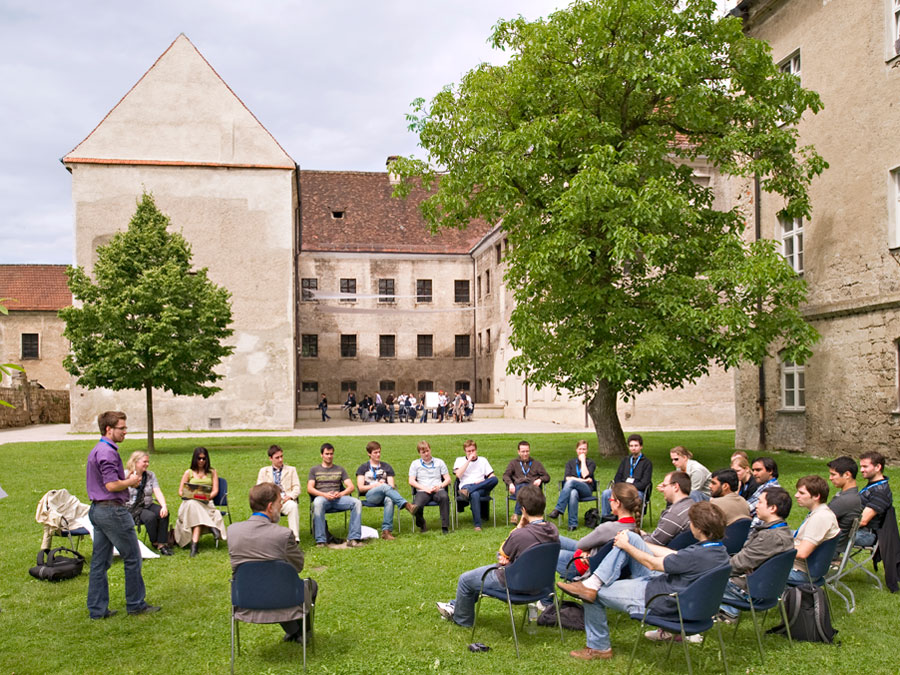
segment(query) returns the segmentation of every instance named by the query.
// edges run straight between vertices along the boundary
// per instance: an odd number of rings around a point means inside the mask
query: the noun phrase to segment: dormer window
[[[331,214],[333,219],[343,219],[345,214],[345,211],[341,210],[332,210]]]

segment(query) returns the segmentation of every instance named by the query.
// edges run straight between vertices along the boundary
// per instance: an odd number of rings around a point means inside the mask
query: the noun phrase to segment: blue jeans
[[[602,579],[609,578],[618,567],[619,572],[626,563],[630,566],[632,578],[618,580],[608,584],[604,583],[597,592],[597,597],[593,603],[584,602],[585,622],[588,647],[600,650],[606,650],[611,648],[606,612],[606,608],[615,609],[629,613],[642,613],[645,609],[646,587],[652,577],[660,574],[639,564],[620,549],[616,548],[603,560],[595,573]],[[649,552],[649,548],[635,532],[628,532],[629,542],[639,549]],[[628,560],[620,559],[620,555]],[[618,575],[612,578],[618,579]]]
[[[88,582],[87,607],[92,618],[101,618],[107,613],[109,602],[109,594],[107,573],[113,559],[113,547],[118,550],[124,564],[124,572],[126,607],[129,612],[139,611],[145,604],[145,588],[141,573],[142,560],[132,516],[124,506],[96,505],[90,506],[89,517],[94,527],[93,549]]]
[[[797,584],[804,583],[808,584],[810,582],[810,578],[807,572],[798,570],[796,569],[792,569],[788,577],[788,582],[790,583]],[[817,581],[814,578],[813,582]]]
[[[729,604],[729,601],[737,600],[743,602],[747,602],[749,598],[748,594],[745,590],[738,586],[733,582],[729,580],[726,586],[726,589],[723,596],[723,600],[720,609],[730,616],[735,617],[739,615],[740,610]]]
[[[600,497],[601,511],[601,517],[611,516],[612,514],[610,503],[610,497],[612,493],[611,487],[603,490]]]
[[[459,577],[453,618],[454,622],[462,626],[470,627],[474,624],[475,610],[475,604],[481,589],[481,579],[485,572],[494,565],[487,565],[463,573]],[[497,578],[495,571],[490,571],[485,579],[484,584],[484,589],[500,590],[504,589]]]
[[[468,499],[471,507],[474,527],[481,527],[482,503],[483,498],[486,502],[489,497],[490,493],[498,483],[496,476],[492,476],[479,483],[466,484],[459,487],[468,490],[469,495]]]
[[[326,525],[325,514],[351,510],[348,535],[348,540],[359,540],[361,536],[361,502],[357,499],[346,495],[332,501],[318,495],[313,501],[313,512],[314,534],[317,543],[326,543]]]
[[[576,540],[560,535],[559,539],[560,545],[560,553],[558,554],[557,573],[564,579],[571,582],[575,577],[579,575],[574,565],[569,566],[569,562],[573,559],[577,544]]]
[[[382,483],[373,487],[365,493],[367,503],[373,505],[384,504],[382,531],[389,531],[393,529],[393,514],[395,505],[399,508],[403,508],[407,502],[397,490],[386,483]]]
[[[555,509],[556,511],[565,512],[568,506],[568,525],[570,529],[577,527],[578,523],[578,504],[581,499],[587,499],[591,498],[593,494],[590,486],[586,483],[570,479],[565,481],[560,493]]]
[[[855,543],[858,546],[868,547],[874,545],[877,539],[876,534],[870,530],[861,528],[856,532]]]
[[[514,511],[517,516],[520,516],[522,513],[522,509],[519,503],[516,500]],[[532,481],[520,483],[514,486],[517,493],[518,489],[525,485],[533,485]],[[540,488],[543,492],[543,485],[540,486]],[[513,493],[508,496],[515,496]]]

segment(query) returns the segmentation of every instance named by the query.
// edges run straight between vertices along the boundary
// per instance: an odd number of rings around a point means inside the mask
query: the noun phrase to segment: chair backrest
[[[742,518],[726,526],[723,542],[729,555],[733,555],[741,550],[748,537],[752,521],[750,518]]]
[[[670,541],[667,547],[673,550],[680,550],[686,548],[691,545],[698,543],[690,529],[690,527],[677,535]]]
[[[732,572],[730,564],[726,564],[705,573],[694,581],[686,588],[677,594],[683,620],[692,621],[700,621],[707,620],[716,615],[723,597],[726,585]]]
[[[595,552],[589,559],[589,563],[590,573],[593,573],[599,565],[603,558],[611,552],[614,544],[612,539],[595,551]]]
[[[784,590],[796,556],[796,549],[791,549],[774,556],[763,563],[755,570],[747,576],[748,593],[754,600],[770,600],[779,598]]]
[[[810,579],[814,582],[823,577],[828,571],[835,554],[839,537],[837,536],[831,539],[823,541],[808,557],[806,561]]]
[[[536,544],[522,553],[514,562],[507,566],[504,572],[507,588],[512,592],[523,594],[531,594],[545,591],[549,594],[554,591],[554,586],[557,562],[560,549],[559,541]]]
[[[844,549],[840,554],[840,562],[836,572],[839,573],[838,574],[844,570],[852,554],[855,543],[856,534],[859,528],[860,521],[860,517],[856,516],[852,521],[847,534],[847,538],[845,542]]]
[[[280,559],[269,561],[256,561],[243,563],[236,568],[231,583],[232,606],[246,609],[277,609],[301,606],[304,604],[304,592],[303,583],[294,567]]]
[[[214,506],[228,506],[228,501],[227,497],[228,491],[227,484],[227,480],[219,476],[218,478],[219,488],[217,493],[213,500]]]

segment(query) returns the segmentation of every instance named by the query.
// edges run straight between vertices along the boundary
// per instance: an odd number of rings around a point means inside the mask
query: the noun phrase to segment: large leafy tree
[[[655,386],[678,387],[707,373],[712,363],[731,368],[745,361],[759,363],[776,344],[793,361],[804,362],[817,335],[798,312],[806,287],[779,254],[773,241],[744,241],[747,213],[714,202],[713,189],[696,181],[691,166],[701,162],[741,181],[756,176],[764,190],[783,196],[786,216],[809,216],[808,185],[827,165],[812,147],[800,147],[795,124],[804,112],[820,110],[820,98],[774,65],[767,45],[743,35],[739,18],[718,18],[713,0],[583,0],[540,21],[499,21],[492,34],[493,45],[512,54],[506,66],[480,65],[428,102],[418,100],[409,121],[429,159],[401,158],[394,167],[405,179],[418,178],[435,189],[422,211],[434,227],[464,227],[474,218],[501,223],[509,239],[507,282],[515,294],[510,341],[519,353],[508,366],[532,384],[584,395],[604,454],[626,452],[616,409],[617,395],[627,398]],[[405,180],[400,195],[415,181]]]
[[[69,286],[77,302],[75,306],[61,310],[60,315],[66,322],[64,334],[71,343],[71,352],[64,362],[66,369],[78,378],[78,384],[89,388],[132,389],[146,391],[149,451],[154,449],[153,389],[163,389],[178,395],[197,395],[208,397],[221,389],[214,384],[223,377],[214,369],[234,348],[222,342],[234,332],[229,327],[232,318],[228,291],[209,280],[206,268],[192,270],[190,245],[182,235],[168,231],[170,219],[158,210],[151,195],[144,192],[126,231],[118,232],[108,244],[98,247],[93,281],[82,267],[68,267]]]

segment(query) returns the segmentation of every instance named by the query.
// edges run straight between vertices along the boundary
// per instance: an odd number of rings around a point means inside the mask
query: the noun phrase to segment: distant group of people
[[[401,393],[395,397],[392,392],[383,397],[377,392],[374,397],[367,394],[357,401],[356,393],[351,391],[342,406],[342,410],[346,410],[350,419],[363,421],[410,422],[427,423],[429,411],[437,422],[449,421],[462,422],[471,419],[474,409],[474,404],[470,395],[462,390],[455,392],[452,399],[442,390],[438,392],[437,405],[430,409],[426,404],[426,397],[424,393],[417,399],[413,393]],[[323,394],[319,407],[323,412],[322,422],[331,418],[326,415],[327,399]]]

